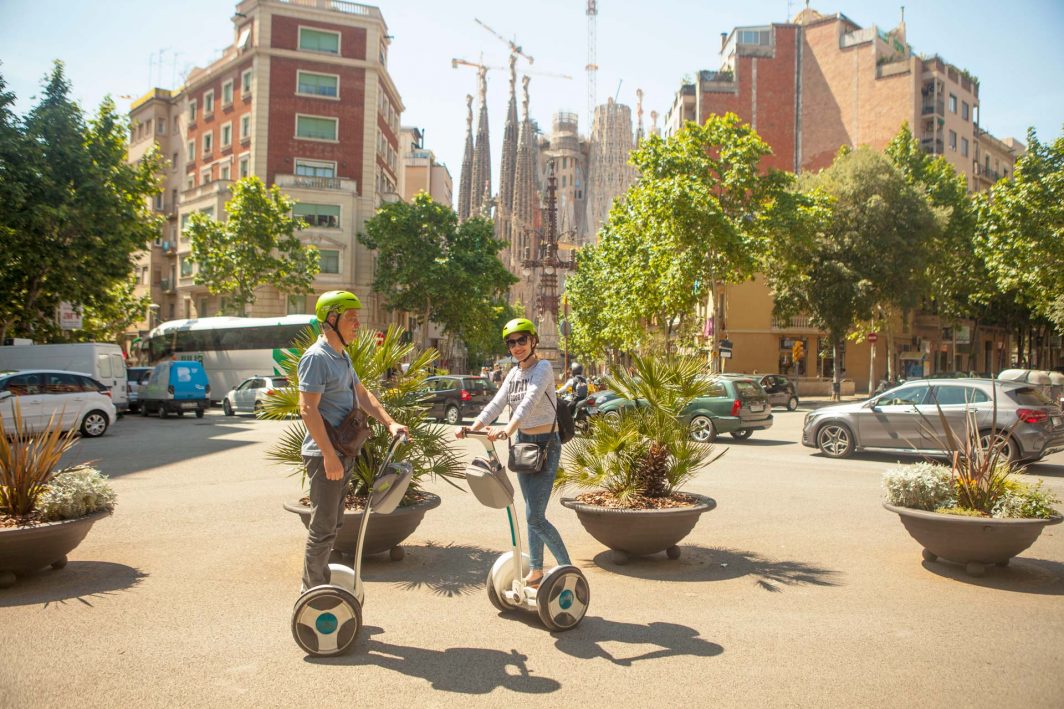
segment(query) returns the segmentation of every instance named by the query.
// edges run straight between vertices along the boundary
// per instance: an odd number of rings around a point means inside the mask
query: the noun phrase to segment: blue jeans
[[[543,469],[538,473],[531,474],[519,473],[517,477],[525,502],[529,544],[530,566],[531,570],[543,570],[543,548],[545,543],[559,565],[567,565],[571,563],[565,546],[556,528],[546,519],[545,514],[560,461],[561,445],[557,432],[531,435],[518,431],[517,442],[547,443],[547,458]]]

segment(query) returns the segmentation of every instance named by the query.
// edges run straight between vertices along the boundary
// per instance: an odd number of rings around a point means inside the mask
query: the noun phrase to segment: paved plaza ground
[[[1051,527],[1009,567],[975,580],[954,565],[925,562],[896,517],[881,507],[880,475],[899,455],[867,454],[843,461],[828,460],[797,444],[804,412],[776,412],[776,426],[744,442],[722,441],[729,452],[688,487],[718,502],[688,537],[677,562],[660,555],[615,567],[605,549],[584,532],[573,513],[552,500],[549,513],[591,586],[591,609],[581,625],[569,633],[549,634],[532,615],[500,615],[488,602],[483,583],[488,567],[508,542],[504,512],[480,507],[473,496],[440,482],[427,485],[444,499],[409,540],[404,561],[374,557],[363,567],[367,586],[365,627],[351,654],[323,661],[304,656],[290,636],[290,612],[298,590],[305,530],[281,504],[299,496],[299,480],[265,459],[265,450],[287,424],[209,413],[205,419],[124,417],[103,439],[81,441],[72,458],[99,460],[119,493],[115,515],[98,523],[63,570],[42,572],[0,592],[0,706],[314,706],[607,706],[891,706],[1060,707],[1064,701],[1064,525]],[[1064,453],[1030,469],[1064,498]],[[472,457],[478,443],[458,443]]]

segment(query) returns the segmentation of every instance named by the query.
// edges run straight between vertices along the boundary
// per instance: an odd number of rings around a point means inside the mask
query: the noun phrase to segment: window
[[[195,123],[197,116],[197,103],[195,99],[189,101],[189,110],[188,117],[189,123]]]
[[[249,176],[250,172],[249,164],[250,166],[249,156],[247,154],[240,156],[239,165],[239,174],[240,178],[244,178]]]
[[[299,30],[299,41],[298,45],[300,50],[339,54],[340,40],[340,34],[337,32],[301,27]]]
[[[929,391],[929,387],[925,384],[902,388],[897,390],[891,394],[883,397],[876,401],[876,406],[888,406],[892,405],[905,406],[915,406],[923,404],[926,397]]]
[[[222,149],[231,147],[232,141],[232,127],[231,123],[226,123],[221,128],[221,145]]]
[[[955,151],[957,148],[957,133],[951,129],[949,132],[949,145],[950,149]]]
[[[171,166],[171,170],[176,170],[178,161],[178,153],[174,152],[172,155]]]
[[[739,44],[752,45],[762,45],[766,46],[770,44],[769,30],[740,30],[739,35]]]
[[[969,153],[969,142],[967,138],[961,138],[961,153],[963,157],[968,157]]]
[[[195,179],[193,174],[189,174],[186,179],[186,183],[185,188],[187,190],[192,190],[195,186]]]
[[[949,94],[949,112],[956,114],[957,112],[957,98],[954,94]]]
[[[211,183],[211,168],[208,167],[201,172],[201,185],[205,185]]]
[[[295,159],[295,172],[296,176],[315,177],[332,178],[336,176],[336,164],[306,160]]]
[[[203,97],[204,105],[204,115],[208,116],[214,113],[214,89],[206,91]]]
[[[968,103],[962,100],[961,107],[961,116],[963,120],[968,121],[970,113],[970,108]]]
[[[297,71],[297,94],[308,95],[336,98],[338,97],[338,76]]]
[[[928,402],[932,404],[936,402],[941,406],[954,405],[960,405],[985,402],[989,401],[989,397],[982,391],[973,387],[969,387],[958,385],[945,385],[932,387],[932,395]]]
[[[195,152],[195,145],[194,141],[190,140],[187,144],[187,160],[190,162],[194,162],[196,157]]]
[[[339,228],[340,210],[339,205],[322,205],[302,203],[296,203],[293,208],[293,217],[302,219],[308,226],[326,228]]]
[[[233,101],[233,81],[229,80],[222,84],[222,104],[223,108],[231,105]]]
[[[193,275],[193,264],[188,257],[184,255],[180,257],[180,272],[182,277],[187,277]]]
[[[246,97],[250,95],[252,86],[252,70],[248,69],[241,73],[241,85],[242,95]]]
[[[321,273],[336,274],[340,273],[339,262],[339,251],[323,249],[319,251],[319,264]]]
[[[287,314],[302,314],[307,312],[306,299],[307,301],[306,295],[289,295],[287,298]]]
[[[250,115],[243,115],[240,120],[240,138],[242,141],[250,138]]]
[[[159,134],[165,134],[167,124],[165,118],[156,118],[156,132]]]
[[[227,181],[231,179],[231,168],[229,164],[225,164],[220,167],[220,180],[225,180]]]
[[[296,115],[296,138],[315,140],[337,141],[338,119]]]
[[[203,153],[206,155],[211,153],[213,149],[213,131],[207,131],[203,136],[202,143],[203,149]]]

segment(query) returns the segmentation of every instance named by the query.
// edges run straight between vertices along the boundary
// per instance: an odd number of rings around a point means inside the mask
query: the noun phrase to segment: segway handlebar
[[[384,458],[379,470],[378,475],[383,473],[387,468],[399,447],[401,445],[409,444],[410,440],[408,434],[404,432],[400,432],[392,437],[391,439]]]
[[[467,427],[462,427],[463,435],[467,436],[482,437],[486,438],[489,434],[489,431],[479,430],[475,431]],[[496,436],[500,439],[504,439],[508,438],[508,434],[504,431],[496,433]]]

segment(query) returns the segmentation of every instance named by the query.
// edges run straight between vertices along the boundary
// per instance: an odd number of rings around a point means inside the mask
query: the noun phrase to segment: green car
[[[701,442],[712,442],[718,434],[729,433],[736,439],[742,440],[750,437],[755,430],[765,430],[772,426],[773,418],[767,394],[755,378],[741,375],[718,375],[711,378],[711,387],[707,395],[696,399],[684,410],[683,417],[690,428],[692,439]],[[621,411],[628,407],[646,405],[642,400],[633,401],[623,398],[615,398],[589,409],[589,416],[619,416]]]

